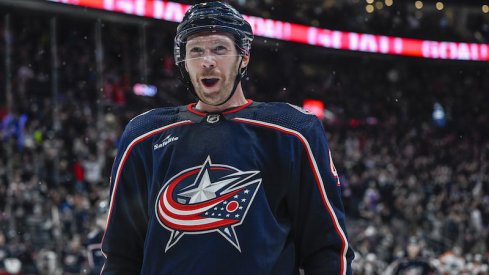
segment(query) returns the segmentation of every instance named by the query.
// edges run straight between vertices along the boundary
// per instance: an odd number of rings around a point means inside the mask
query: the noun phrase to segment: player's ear
[[[249,54],[247,55],[243,55],[242,57],[242,61],[241,68],[243,68],[247,67],[250,60],[250,56]]]

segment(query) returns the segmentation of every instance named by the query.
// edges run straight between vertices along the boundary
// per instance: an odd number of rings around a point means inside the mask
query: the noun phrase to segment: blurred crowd
[[[424,60],[413,58],[359,54],[347,55],[342,52],[286,43],[270,43],[253,47],[249,75],[243,84],[246,95],[257,101],[286,101],[300,106],[306,97],[323,101],[327,110],[324,124],[341,181],[351,243],[355,251],[354,274],[406,274],[426,269],[435,274],[489,274],[489,137],[489,67],[482,63]],[[101,48],[97,48],[94,21],[59,16],[57,39],[58,67],[57,86],[54,81],[50,16],[19,11],[11,14],[11,31],[5,32],[4,20],[0,24],[0,53],[4,54],[8,40],[12,48],[12,102],[0,97],[0,274],[96,274],[101,264],[100,242],[105,224],[110,172],[120,135],[129,119],[151,108],[185,104],[192,101],[179,81],[172,54],[174,32],[156,24],[146,26],[146,47],[141,47],[141,30],[138,26],[103,22]],[[152,98],[134,95],[132,86],[142,81],[158,87],[158,94]],[[7,76],[1,68],[0,85],[6,88]],[[436,103],[444,115],[432,117]],[[101,64],[97,64],[96,56],[103,57]]]

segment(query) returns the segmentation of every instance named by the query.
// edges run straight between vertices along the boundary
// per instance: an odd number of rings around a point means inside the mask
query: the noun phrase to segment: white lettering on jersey
[[[180,138],[178,137],[173,137],[170,135],[168,135],[163,141],[159,143],[154,145],[154,150],[156,150],[162,148],[170,143],[178,140]]]

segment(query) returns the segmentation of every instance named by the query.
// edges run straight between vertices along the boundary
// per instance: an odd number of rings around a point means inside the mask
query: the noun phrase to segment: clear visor
[[[230,58],[234,58],[242,55],[242,51],[235,46],[235,42],[231,35],[225,34],[212,33],[200,35],[200,33],[196,35],[189,37],[187,43],[186,41],[184,58],[176,62],[192,62],[199,61],[202,59],[209,59],[218,60]]]
[[[178,35],[175,39],[175,61],[177,65],[183,62],[199,60],[203,58],[215,58],[220,59],[246,55],[248,55],[251,42],[250,40],[245,38],[237,39],[238,35],[232,35],[241,31],[234,28],[223,26],[200,26],[198,27],[190,28]]]

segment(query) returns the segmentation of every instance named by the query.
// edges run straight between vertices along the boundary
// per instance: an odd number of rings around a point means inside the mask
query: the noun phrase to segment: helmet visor
[[[185,30],[185,33],[176,37],[175,42],[175,61],[177,65],[190,59],[201,58],[209,55],[218,58],[223,58],[227,56],[236,56],[249,55],[249,49],[251,41],[246,41],[232,34],[236,30],[230,27],[224,26],[200,26]],[[215,36],[215,34],[223,35],[224,37]]]

